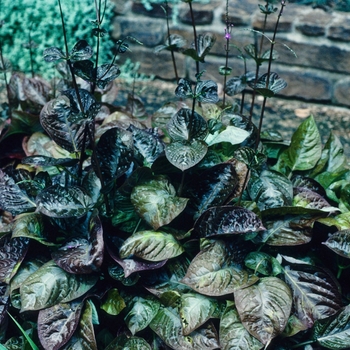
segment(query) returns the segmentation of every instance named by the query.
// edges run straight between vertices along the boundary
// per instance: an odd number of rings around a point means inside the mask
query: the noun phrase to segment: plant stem
[[[226,89],[227,75],[228,65],[229,47],[230,38],[231,28],[232,27],[230,23],[229,24],[228,9],[228,0],[226,0],[226,15],[225,13],[226,19],[225,18],[226,23],[225,34],[226,43],[224,47],[226,53],[225,56],[224,80],[223,97],[223,106],[225,109],[225,103],[226,95],[225,91]]]
[[[178,189],[177,194],[180,198],[181,197],[184,183],[185,175],[185,171],[182,171],[182,175],[180,185]]]
[[[9,117],[11,118],[12,117],[12,113],[10,99],[10,87],[8,82],[7,77],[5,70],[5,61],[2,52],[1,42],[0,44],[0,56],[1,64],[4,69],[4,72],[3,72],[6,89],[6,94],[8,102]]]
[[[197,35],[195,22],[193,10],[191,0],[189,3],[191,18],[194,35],[194,41],[195,49],[198,55],[198,48]],[[199,72],[199,61],[196,60],[196,73],[198,76]]]
[[[285,0],[281,0],[281,8],[277,18],[273,35],[270,48],[270,54],[268,63],[268,67],[266,85],[266,89],[270,88],[269,87],[269,80],[270,76],[273,57],[273,51],[279,23],[281,17],[283,13],[283,10],[286,5],[286,4]],[[265,110],[267,97],[264,97],[263,105],[262,106],[260,120],[259,125],[258,134],[255,146],[255,149],[257,149],[260,141],[260,136],[262,128],[264,113]]]
[[[169,45],[171,45],[170,36],[169,18],[169,10],[168,1],[165,1],[165,9],[166,15],[167,31],[168,35]],[[177,69],[175,58],[174,50],[170,49],[173,65],[174,71],[176,79],[177,84],[179,80]]]
[[[310,341],[304,341],[306,342],[299,343],[293,346],[291,346],[291,349],[302,347],[302,346],[312,344],[316,341],[313,340],[308,340]]]

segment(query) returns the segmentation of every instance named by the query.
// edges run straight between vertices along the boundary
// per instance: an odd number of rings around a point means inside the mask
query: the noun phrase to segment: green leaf
[[[70,52],[70,57],[68,58],[72,61],[77,61],[86,60],[92,57],[93,53],[92,49],[88,44],[86,40],[79,40],[74,46]]]
[[[316,320],[324,319],[336,313],[341,308],[341,296],[335,278],[325,270],[312,265],[302,264],[293,264],[284,267],[285,280],[291,288],[293,292],[293,297],[296,315],[299,319],[307,328],[311,328]]]
[[[316,221],[319,222],[325,225],[330,226],[336,226],[339,231],[346,230],[350,228],[350,212],[346,212],[338,215],[334,217],[331,217],[321,218]]]
[[[271,275],[275,276],[282,273],[283,269],[275,258],[266,253],[260,252],[250,252],[246,257],[244,262],[247,267],[253,270],[256,275],[257,271],[259,273],[267,276]]]
[[[215,42],[215,38],[212,34],[208,33],[206,34],[199,34],[197,37],[197,45],[194,47],[197,47],[197,50],[193,48],[189,48],[182,51],[183,54],[192,57],[195,61],[204,62],[205,57],[210,51]],[[181,1],[188,2],[192,2],[192,0],[183,0]]]
[[[277,73],[272,72],[269,74],[264,74],[258,78],[257,82],[255,84],[255,81],[249,84],[252,88],[265,97],[273,97],[287,86],[287,84],[283,79],[279,77]]]
[[[219,306],[218,301],[212,298],[209,298],[200,294],[191,293],[181,294],[181,301],[179,313],[181,318],[183,330],[184,335],[188,335],[202,325],[211,318],[217,317],[217,310]]]
[[[102,304],[101,309],[105,311],[107,314],[115,316],[119,314],[126,306],[124,299],[121,297],[117,289],[115,288],[109,290],[106,298]]]
[[[313,332],[313,339],[320,345],[326,348],[331,349],[348,349],[350,346],[350,305],[348,305],[341,309],[334,315],[321,320],[316,321],[314,325]]]
[[[160,307],[159,301],[153,297],[145,298],[137,296],[133,298],[129,304],[133,306],[131,308],[124,318],[124,319],[130,331],[134,335],[138,332],[146,328],[157,314]]]
[[[20,288],[21,302],[22,302],[21,311],[38,310],[53,306],[54,305],[61,302],[68,302],[77,298],[85,293],[93,287],[97,281],[98,277],[93,275],[75,275],[69,274],[57,266],[53,261],[49,261],[28,277],[23,283]]]
[[[54,245],[53,243],[49,242],[45,236],[44,230],[44,226],[42,216],[40,213],[31,213],[18,216],[15,222],[12,234],[12,238],[17,237],[24,237],[28,238],[33,239],[47,246]]]
[[[82,314],[79,325],[78,336],[80,338],[80,342],[82,346],[81,348],[85,350],[98,350],[94,331],[93,323],[94,305],[90,300],[86,300],[85,307]]]
[[[30,345],[31,349],[34,350],[39,350],[39,349],[33,341],[29,336],[27,333],[22,327],[10,313],[7,313],[9,316],[13,321],[21,332],[26,340],[27,340]],[[5,349],[7,349],[6,347]]]
[[[216,241],[210,244],[206,249],[197,254],[191,263],[184,278],[180,281],[199,293],[210,296],[218,296],[230,294],[236,290],[242,288],[244,288],[254,283],[259,279],[255,276],[249,276],[248,272],[231,264],[230,257],[225,245],[222,241]]]
[[[176,192],[173,186],[164,178],[159,178],[154,180],[146,181],[140,185],[135,186],[132,191],[130,199],[138,214],[150,225],[155,229],[168,224],[184,210],[187,204],[188,199],[176,196]]]
[[[321,156],[322,150],[321,138],[314,119],[311,115],[300,125],[292,137],[291,144],[287,149],[282,152],[274,169],[286,175],[289,175],[289,173],[297,170],[302,171],[312,169],[317,163]]]
[[[203,159],[206,154],[208,149],[207,145],[204,141],[198,140],[193,140],[193,141],[186,143],[179,141],[168,144],[165,149],[165,154],[169,162],[179,169],[183,171],[193,167],[197,164]]]
[[[246,138],[250,136],[249,132],[242,129],[234,126],[229,125],[222,131],[217,131],[213,134],[208,134],[205,140],[205,141],[208,145],[209,146],[213,146],[212,145],[224,142],[228,142],[232,145],[236,145],[242,143]]]
[[[260,210],[264,210],[270,208],[288,206],[292,205],[293,193],[293,186],[291,182],[288,178],[281,174],[277,172],[269,170],[264,170],[258,174],[254,172],[252,174],[250,181],[249,180],[248,192],[250,196],[257,204]]]
[[[250,334],[243,325],[240,320],[239,315],[233,303],[229,301],[226,303],[228,304],[221,318],[220,323],[220,331],[219,329],[221,349],[224,350],[242,350],[246,349],[253,350],[258,350],[262,348],[263,344],[257,339]]]
[[[180,317],[169,310],[163,307],[159,309],[157,315],[153,319],[149,326],[169,347],[175,350],[192,350],[193,348],[191,341],[183,335],[182,326]]]
[[[183,253],[184,249],[173,236],[173,235],[162,232],[152,231],[142,231],[134,234],[125,241],[122,245],[120,249],[120,254],[121,258],[125,258],[131,255],[144,259],[148,261],[160,261],[171,258],[175,257]]]
[[[37,324],[38,326],[38,335],[42,346],[47,350],[59,350],[64,344],[68,342],[78,325],[83,306],[82,301],[74,301],[69,303],[60,303],[51,307],[39,311]]]
[[[197,101],[207,103],[215,103],[219,101],[218,92],[218,87],[216,83],[214,81],[210,80],[206,80],[204,81],[198,81],[195,87],[195,97]]]
[[[274,338],[284,330],[291,312],[292,302],[292,294],[287,284],[275,277],[266,277],[259,280],[259,282],[244,289],[239,289],[234,292],[235,303],[242,322],[245,328],[256,338],[262,343],[267,346],[271,341]]]
[[[49,48],[44,50],[43,55],[44,60],[47,62],[52,62],[61,59],[65,59],[66,57],[62,50],[56,47],[51,47]]]
[[[116,338],[109,344],[105,350],[152,350],[150,346],[146,341],[145,339],[137,337],[131,336],[133,337],[127,337],[124,333]]]

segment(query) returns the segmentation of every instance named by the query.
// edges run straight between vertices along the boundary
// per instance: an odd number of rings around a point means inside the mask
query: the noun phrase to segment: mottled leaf
[[[173,141],[192,141],[193,139],[202,140],[205,138],[208,132],[208,127],[206,122],[204,118],[196,112],[190,109],[186,108],[182,108],[173,116],[167,125],[168,132]]]
[[[192,260],[185,276],[181,282],[189,286],[199,293],[210,296],[218,296],[230,294],[237,289],[244,288],[256,282],[258,278],[254,276],[249,276],[248,272],[236,266],[231,263],[229,253],[226,248],[225,244],[221,241],[216,241],[197,254],[193,260]]]
[[[58,249],[52,253],[52,257],[56,264],[69,273],[78,274],[87,274],[98,271],[101,266],[103,261],[104,247],[102,224],[97,214],[90,219],[89,226],[89,239],[81,237],[72,238]]]
[[[79,152],[83,147],[87,148],[91,141],[86,133],[93,134],[93,120],[99,110],[99,106],[92,95],[87,91],[82,89],[78,89],[79,99],[74,89],[63,91],[61,95],[45,104],[40,114],[40,121],[43,128],[58,145],[70,152]]]
[[[325,245],[332,250],[337,254],[346,258],[350,258],[350,230],[346,229],[347,230],[338,231],[333,234],[328,238],[326,242],[323,242],[324,246]]]
[[[204,62],[205,57],[210,51],[215,42],[215,38],[213,34],[207,33],[205,34],[201,34],[197,35],[197,41],[196,46],[193,42],[192,47],[194,48],[189,48],[182,51],[185,55],[192,57],[195,61]]]
[[[243,325],[249,332],[252,335],[265,345],[270,344],[271,340],[283,331],[290,315],[292,304],[292,294],[287,284],[275,277],[266,277],[259,280],[259,282],[246,288],[236,290],[234,293],[236,307]]]
[[[291,182],[288,178],[281,174],[277,172],[269,170],[263,170],[260,174],[253,172],[248,187],[248,191],[250,196],[257,204],[260,210],[264,210],[269,208],[278,207],[289,206],[292,204],[293,194],[293,187]]]
[[[79,159],[67,158],[56,158],[50,157],[43,155],[37,155],[35,156],[28,156],[21,160],[22,165],[23,164],[28,164],[36,166],[58,166],[67,167],[76,165],[79,161]]]
[[[277,73],[271,72],[272,73],[267,74],[269,73],[264,74],[258,78],[257,82],[251,82],[250,85],[252,88],[261,94],[265,97],[272,97],[278,93],[286,87],[287,85],[286,81],[281,78]]]
[[[129,337],[123,334],[114,339],[107,347],[105,350],[152,350],[151,346],[147,343],[145,339],[138,337],[133,336]]]
[[[51,47],[49,48],[44,50],[43,55],[44,60],[47,62],[52,62],[61,59],[65,59],[66,57],[62,50],[56,47]]]
[[[258,350],[262,348],[263,344],[257,339],[250,334],[246,329],[241,322],[239,315],[233,303],[231,302],[227,302],[227,307],[225,311],[220,320],[220,344],[222,350]]]
[[[93,322],[94,304],[88,299],[85,303],[85,307],[82,314],[79,325],[78,335],[80,339],[81,346],[82,344],[82,349],[87,350],[98,350],[94,331]]]
[[[183,335],[181,320],[179,316],[167,309],[162,307],[159,310],[157,314],[153,319],[149,326],[165,343],[173,349],[178,350],[193,350],[192,344],[188,338]]]
[[[130,303],[131,307],[124,319],[130,331],[134,335],[138,332],[146,328],[150,323],[159,311],[160,305],[159,301],[153,297],[145,298],[138,296],[132,299]]]
[[[181,299],[179,313],[181,318],[183,330],[184,335],[188,335],[202,325],[211,318],[219,317],[217,312],[219,305],[218,300],[204,296],[200,294],[191,293],[181,294]]]
[[[284,272],[286,281],[293,291],[293,296],[295,311],[298,318],[307,328],[311,328],[316,320],[324,319],[336,313],[341,307],[341,296],[334,278],[325,270],[315,266],[304,264],[295,264],[286,266]]]
[[[93,53],[92,49],[88,44],[86,40],[79,40],[74,46],[70,52],[70,57],[69,57],[71,61],[77,61],[86,60],[92,57]]]
[[[101,137],[96,147],[95,151],[96,157],[99,163],[99,167],[104,185],[106,185],[124,174],[129,169],[133,155],[133,145],[132,134],[125,130],[118,128],[113,128],[106,131]],[[99,174],[96,162],[93,156],[92,164],[97,174]]]
[[[339,310],[336,314],[331,316],[315,322],[313,330],[313,339],[320,345],[328,349],[348,349],[350,346],[350,305],[349,305]]]
[[[38,326],[38,334],[41,344],[45,350],[57,350],[67,343],[78,326],[83,304],[81,301],[75,301],[68,303],[60,303],[51,307],[39,311],[37,324]]]
[[[148,181],[134,187],[131,194],[131,201],[139,215],[150,225],[155,229],[168,224],[175,218],[185,209],[188,199],[176,196],[175,188],[169,183],[167,179],[161,178]]]
[[[259,217],[253,212],[247,209],[233,206],[219,206],[210,208],[203,213],[198,219],[195,224],[195,231],[202,237],[207,237],[220,235],[239,234],[261,231],[265,229]]]
[[[23,283],[20,288],[20,292],[22,305],[21,311],[38,310],[50,307],[58,303],[62,303],[71,301],[81,296],[93,287],[97,281],[98,276],[92,275],[77,275],[69,274],[59,267],[53,262],[53,261],[49,261],[28,277]]]
[[[0,208],[4,210],[9,211],[12,215],[16,215],[24,212],[31,211],[35,209],[36,205],[20,188],[16,183],[13,178],[8,175],[0,169]]]
[[[49,217],[58,218],[81,217],[89,211],[93,204],[90,197],[79,187],[77,186],[64,187],[60,185],[54,185],[39,193],[36,199],[37,211]]]
[[[197,101],[207,103],[214,103],[218,102],[219,99],[218,94],[218,87],[216,83],[214,81],[210,80],[206,80],[204,81],[198,81],[196,85],[195,86],[195,97]]]
[[[256,73],[252,71],[251,71],[239,76],[237,76],[232,78],[227,81],[225,89],[225,93],[230,96],[233,96],[241,92],[248,87],[248,83],[252,83],[255,79]]]
[[[196,165],[203,159],[206,154],[208,149],[206,143],[200,140],[194,140],[189,143],[186,143],[179,141],[168,144],[165,149],[165,154],[169,162],[180,170],[184,171]]]
[[[183,253],[184,249],[173,236],[173,235],[158,231],[141,231],[134,234],[127,239],[122,245],[120,249],[120,254],[121,258],[125,258],[131,255],[150,261],[160,261],[171,258],[175,257]]]
[[[21,263],[25,257],[28,250],[29,242],[29,238],[20,237],[11,239],[7,236],[1,238],[0,243],[0,282],[4,282],[8,284],[19,268]]]

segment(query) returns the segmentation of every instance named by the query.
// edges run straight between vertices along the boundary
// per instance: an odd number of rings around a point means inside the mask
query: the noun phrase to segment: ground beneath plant
[[[290,100],[278,98],[268,99],[264,116],[263,130],[270,129],[278,131],[286,140],[290,140],[291,136],[304,119],[313,114],[320,132],[323,144],[326,142],[331,131],[339,137],[344,147],[344,151],[350,162],[350,109],[348,108],[311,103],[312,102]],[[174,93],[176,86],[174,83],[166,82],[158,80],[154,80],[149,82],[136,82],[135,88],[135,92],[141,91],[140,95],[145,104],[147,112],[151,114],[154,112],[166,102],[177,100]],[[254,112],[253,121],[257,126],[260,116],[262,98],[259,97]],[[124,86],[120,88],[117,103],[124,103],[126,94],[131,91]],[[250,96],[246,97],[245,112],[248,116]]]

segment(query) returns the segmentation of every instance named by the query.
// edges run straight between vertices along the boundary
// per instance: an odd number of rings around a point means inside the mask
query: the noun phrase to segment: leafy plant
[[[99,59],[92,61],[93,48],[83,39],[70,48],[66,37],[63,50],[53,45],[44,51],[46,61],[60,60],[65,63],[58,66],[63,73],[62,90],[53,96],[44,91],[48,84],[43,78],[38,84],[20,73],[14,76],[27,95],[25,99],[9,98],[11,116],[2,141],[11,135],[26,134],[22,144],[26,155],[8,158],[0,171],[0,336],[5,348],[83,349],[293,349],[312,344],[329,349],[349,349],[349,261],[350,253],[349,184],[350,174],[340,141],[333,133],[323,147],[314,118],[309,116],[295,132],[290,142],[285,142],[277,132],[269,130],[262,132],[263,114],[259,128],[227,101],[221,103],[216,82],[203,79],[205,72],[196,72],[196,81],[180,77],[174,90],[181,103],[165,105],[148,118],[139,99],[132,95],[123,109],[115,110],[105,99],[119,74],[119,68],[114,61],[100,64]],[[274,97],[285,84],[271,69],[277,24],[268,54],[260,53],[253,44],[243,48],[259,67],[254,73],[245,72],[226,84],[226,95],[239,93],[249,88],[267,98]],[[183,53],[201,62],[215,42],[211,34],[197,36],[199,46],[185,49]],[[96,7],[96,39],[100,38],[103,9],[100,1]],[[276,12],[268,1],[261,9],[265,17]],[[124,53],[128,50],[127,38],[118,41],[118,53]],[[264,61],[268,62],[268,72],[260,74],[260,67]],[[226,55],[224,70],[229,71]],[[283,0],[278,17],[286,5]],[[226,27],[226,35],[234,28]]]

